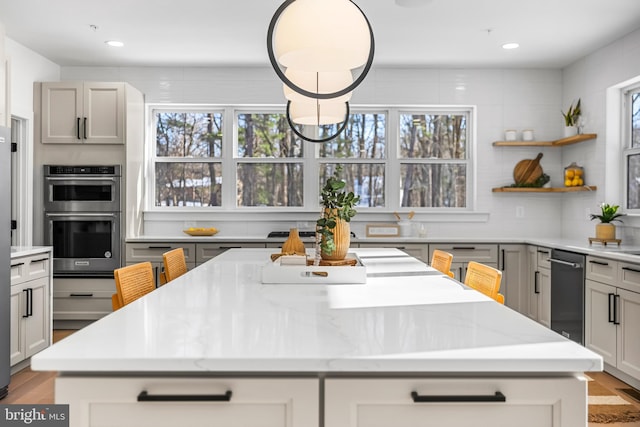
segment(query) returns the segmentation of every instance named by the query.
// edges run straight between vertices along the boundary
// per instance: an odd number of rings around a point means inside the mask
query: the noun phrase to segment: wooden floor
[[[26,368],[12,375],[9,387],[9,393],[7,397],[0,402],[2,404],[45,404],[54,403],[54,381],[56,376],[56,372],[34,372],[30,368]],[[620,388],[630,388],[625,383],[606,373],[602,372],[587,373],[593,379],[597,381],[610,390],[615,391]],[[75,331],[58,330],[54,330],[53,342],[57,342]],[[628,423],[614,423],[606,424],[607,427],[640,427],[640,422],[632,422]],[[637,401],[624,394],[619,395],[640,410],[640,402]],[[589,423],[589,427],[602,426],[604,424]]]

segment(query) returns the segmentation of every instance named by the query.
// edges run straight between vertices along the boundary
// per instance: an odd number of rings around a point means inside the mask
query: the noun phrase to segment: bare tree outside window
[[[340,159],[353,160],[360,160],[356,163],[343,163],[342,177],[347,184],[347,190],[361,197],[358,206],[365,207],[385,207],[385,178],[387,151],[386,143],[387,117],[386,113],[363,113],[361,114],[350,114],[345,130],[334,139],[321,145],[319,155],[322,160],[336,160]],[[333,174],[335,163],[322,163],[320,167],[319,189],[323,186],[329,176]],[[320,138],[335,134],[337,125],[321,126],[320,131]]]
[[[465,111],[460,113],[424,114],[400,114],[400,132],[399,151],[401,175],[401,207],[456,208],[466,207],[467,193],[468,156],[467,131],[468,115]]]
[[[237,174],[237,206],[259,206],[263,207],[304,206],[303,142],[296,138],[289,126],[284,114],[255,114],[243,113],[237,115],[238,131],[237,153],[238,157]],[[252,159],[260,159],[259,163]]]
[[[222,166],[221,162],[222,150],[222,125],[223,117],[222,113],[206,112],[157,112],[155,116],[156,132],[155,161],[155,206],[221,206]]]

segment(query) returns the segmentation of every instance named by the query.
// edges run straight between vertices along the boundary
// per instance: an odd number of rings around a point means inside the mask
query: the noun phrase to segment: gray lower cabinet
[[[551,249],[544,247],[528,246],[529,271],[529,277],[524,283],[525,290],[522,295],[522,303],[520,312],[549,328],[551,327],[551,267],[549,259],[551,255]]]
[[[585,308],[585,346],[604,357],[605,369],[635,387],[640,387],[640,341],[637,337],[637,326],[640,321],[640,265],[597,257],[588,256],[586,263]]]
[[[22,362],[50,345],[51,339],[51,262],[49,253],[28,256],[11,258],[10,320],[10,364],[12,368],[12,373],[24,367]]]
[[[54,278],[53,307],[53,320],[55,329],[79,329],[103,317],[112,312],[111,296],[115,291],[115,283],[113,278],[93,278],[81,277],[79,278]]]
[[[125,261],[126,265],[130,265],[142,262],[151,262],[154,272],[154,276],[156,283],[156,287],[160,286],[160,274],[163,269],[163,255],[164,253],[177,248],[183,248],[186,262],[188,270],[194,268],[196,264],[196,243],[153,242],[151,243],[126,243],[125,248]]]
[[[429,260],[434,250],[438,249],[453,254],[453,260],[451,270],[454,274],[454,278],[463,282],[466,274],[467,265],[469,261],[474,261],[488,265],[498,269],[498,244],[468,243],[458,243],[454,244],[438,243],[429,243]]]
[[[503,274],[500,292],[505,296],[505,305],[521,313],[526,303],[526,292],[529,279],[529,266],[528,245],[520,244],[499,244],[499,267]]]

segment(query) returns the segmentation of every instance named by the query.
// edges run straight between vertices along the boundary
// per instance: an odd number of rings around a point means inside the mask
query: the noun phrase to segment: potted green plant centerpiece
[[[562,112],[564,119],[565,124],[564,137],[568,137],[573,136],[577,134],[577,127],[579,118],[581,114],[581,101],[579,98],[574,108],[573,103],[572,103],[566,113]]]
[[[352,192],[345,192],[346,182],[339,177],[343,167],[337,165],[333,174],[326,181],[321,190],[321,202],[322,210],[320,218],[316,221],[316,259],[319,259],[318,248],[322,259],[329,260],[343,260],[348,252],[350,241],[350,221],[357,214],[355,207],[361,198]]]
[[[596,238],[603,240],[614,240],[616,235],[615,225],[612,223],[615,221],[623,222],[619,218],[626,215],[618,212],[619,206],[602,203],[600,206],[601,210],[601,214],[590,214],[591,220],[599,219],[600,223],[596,225]]]

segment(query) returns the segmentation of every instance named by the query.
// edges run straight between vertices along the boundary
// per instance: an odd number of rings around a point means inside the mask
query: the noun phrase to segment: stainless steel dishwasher
[[[553,249],[550,260],[551,264],[551,329],[576,342],[583,344],[584,340],[584,277],[585,255],[562,250]]]

